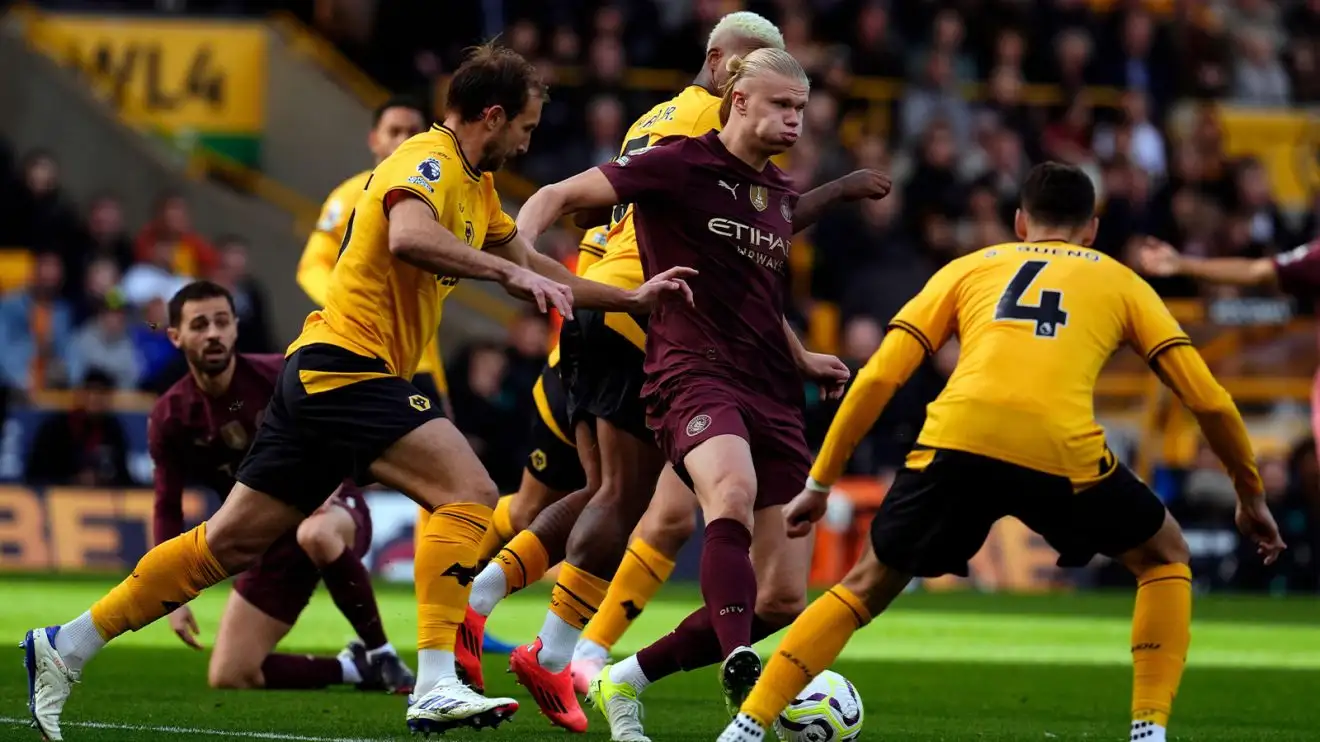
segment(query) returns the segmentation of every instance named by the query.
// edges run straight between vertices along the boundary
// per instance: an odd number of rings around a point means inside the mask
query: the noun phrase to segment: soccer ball
[[[863,704],[853,685],[840,674],[827,670],[818,675],[780,715],[775,725],[776,734],[782,742],[844,742],[858,738],[861,731],[863,719]]]

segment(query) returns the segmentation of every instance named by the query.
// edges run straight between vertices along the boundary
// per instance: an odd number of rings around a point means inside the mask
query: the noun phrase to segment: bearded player
[[[967,575],[969,563],[998,519],[1014,515],[1060,553],[1059,566],[1082,566],[1101,552],[1133,571],[1138,584],[1131,639],[1133,670],[1131,741],[1163,742],[1189,645],[1192,592],[1188,548],[1180,529],[1153,492],[1113,455],[1092,412],[1095,380],[1110,356],[1125,344],[1136,350],[1189,408],[1232,479],[1238,496],[1237,525],[1270,564],[1284,547],[1266,502],[1245,427],[1232,401],[1152,288],[1124,265],[1088,247],[1096,236],[1095,193],[1089,177],[1078,168],[1049,162],[1035,167],[1025,181],[1015,227],[1021,242],[999,245],[959,258],[940,270],[892,320],[881,347],[860,373],[835,418],[802,493],[785,509],[790,535],[802,535],[825,513],[827,495],[857,443],[873,425],[890,398],[924,360],[956,333],[962,343],[959,362],[945,389],[930,406],[925,427],[874,518],[869,546],[849,574],[796,620],[738,715],[719,738],[726,742],[758,742],[791,699],[833,662],[853,633],[887,608],[914,576]]]
[[[343,244],[350,216],[373,170],[366,170],[346,180],[332,191],[323,206],[315,228],[309,237],[300,260],[296,276],[299,285],[318,306],[324,306],[331,275]],[[367,136],[367,144],[377,166],[407,140],[425,130],[427,116],[420,103],[410,98],[401,96],[388,99],[373,112],[372,127]],[[424,351],[412,381],[413,385],[449,415],[451,411],[447,395],[447,385],[437,339],[432,340]],[[429,512],[421,507],[415,532],[419,541],[425,530]],[[492,651],[508,651],[508,647],[492,639]],[[500,522],[498,508],[495,523]]]
[[[541,190],[520,211],[520,228],[533,235],[560,214],[620,201],[633,203],[643,267],[649,275],[682,260],[701,265],[692,283],[696,309],[665,306],[651,314],[645,364],[646,423],[675,474],[694,488],[706,521],[700,583],[707,603],[643,656],[603,670],[591,684],[592,701],[607,714],[615,739],[643,739],[638,690],[659,677],[724,659],[721,674],[726,694],[735,706],[758,676],[761,662],[749,644],[775,630],[774,619],[789,620],[805,597],[809,546],[787,540],[779,509],[797,492],[791,477],[804,476],[810,463],[804,437],[803,378],[816,380],[837,395],[849,374],[838,358],[806,352],[784,320],[788,250],[795,227],[814,221],[828,198],[816,190],[800,201],[785,175],[768,160],[796,142],[810,84],[794,57],[779,49],[765,48],[728,61],[729,79],[719,112],[725,128],[696,138],[674,138]],[[573,642],[592,595],[590,576],[579,564],[608,564],[610,543],[584,515],[575,529],[539,642],[564,634]],[[755,616],[758,590],[782,599],[780,615]],[[878,174],[863,173],[876,187],[871,196],[888,193],[888,181]],[[573,335],[566,330],[563,342],[567,359]],[[767,555],[754,566],[750,551]]]
[[[361,560],[370,545],[371,521],[362,493],[346,482],[325,504],[293,530],[284,534],[248,569],[237,577],[210,656],[209,683],[216,688],[311,689],[342,683],[406,693],[412,691],[413,677],[387,640],[369,576]],[[181,534],[183,523],[182,498],[185,485],[196,484],[226,494],[233,486],[233,476],[254,436],[271,395],[283,359],[276,355],[244,355],[233,352],[239,329],[231,295],[224,288],[205,281],[185,285],[170,301],[168,334],[173,344],[183,351],[190,372],[155,402],[148,423],[149,448],[155,467],[154,541],[158,544]],[[337,607],[360,637],[337,658],[272,653],[308,603],[319,581],[323,581]],[[169,615],[169,626],[184,643],[200,651],[198,624],[186,604]]]
[[[281,536],[317,510],[347,476],[360,483],[376,481],[405,494],[433,512],[416,561],[420,643],[417,700],[406,710],[410,728],[426,731],[499,725],[518,708],[511,698],[486,699],[459,682],[453,668],[453,647],[476,570],[477,552],[496,500],[495,486],[462,435],[409,380],[434,334],[441,301],[462,277],[499,282],[510,294],[572,317],[572,302],[609,309],[643,311],[669,296],[688,296],[687,269],[673,269],[630,293],[576,278],[558,263],[531,250],[501,208],[490,171],[526,150],[546,96],[534,68],[516,53],[489,45],[475,49],[451,79],[444,124],[409,140],[375,170],[351,217],[323,310],[311,313],[300,336],[290,347],[263,424],[237,473],[237,483],[215,516],[196,528],[149,551],[126,580],[71,623],[29,631],[24,641],[30,713],[44,736],[61,740],[59,716],[86,663],[113,638],[148,625],[208,587],[247,568]]]

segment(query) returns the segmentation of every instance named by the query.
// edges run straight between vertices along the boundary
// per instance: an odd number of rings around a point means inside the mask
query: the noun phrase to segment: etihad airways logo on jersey
[[[789,242],[780,235],[729,219],[718,217],[709,220],[708,228],[712,233],[746,244],[737,246],[737,250],[741,255],[766,268],[781,272],[785,270],[785,260],[773,256],[777,252],[787,257]]]

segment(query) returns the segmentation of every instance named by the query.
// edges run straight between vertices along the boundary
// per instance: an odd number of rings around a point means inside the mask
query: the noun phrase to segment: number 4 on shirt
[[[1068,313],[1061,309],[1062,291],[1041,288],[1039,302],[1035,305],[1022,304],[1021,300],[1037,276],[1050,262],[1045,260],[1033,260],[1023,263],[1000,296],[995,313],[995,321],[1033,321],[1036,337],[1055,338],[1059,328],[1067,325]]]

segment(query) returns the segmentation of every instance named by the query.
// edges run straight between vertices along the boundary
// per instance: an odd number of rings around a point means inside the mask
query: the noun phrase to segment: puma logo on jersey
[[[722,179],[718,181],[719,186],[723,187],[729,191],[734,199],[737,200],[736,190],[739,184],[737,183],[731,185]]]
[[[474,581],[478,573],[475,565],[471,566],[463,565],[459,563],[454,563],[443,572],[441,576],[453,577],[458,582],[460,586],[466,587]]]

